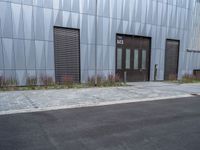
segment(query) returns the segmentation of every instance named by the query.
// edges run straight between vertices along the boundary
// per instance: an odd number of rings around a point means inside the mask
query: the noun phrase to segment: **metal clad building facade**
[[[158,64],[158,80],[164,80],[166,40],[175,40],[179,41],[178,77],[181,78],[184,74],[193,72],[193,69],[200,69],[200,5],[199,0],[97,0],[97,5],[95,0],[0,0],[0,75],[4,76],[8,78],[12,77],[17,79],[20,85],[25,85],[27,76],[37,76],[39,80],[40,74],[51,76],[55,79],[54,34],[54,27],[62,27],[79,29],[80,33],[80,80],[86,83],[89,76],[94,76],[96,71],[98,75],[107,75],[112,73],[116,73],[116,40],[117,34],[132,35],[144,37],[149,37],[151,40],[151,46],[149,76],[152,81],[154,77],[154,65]]]

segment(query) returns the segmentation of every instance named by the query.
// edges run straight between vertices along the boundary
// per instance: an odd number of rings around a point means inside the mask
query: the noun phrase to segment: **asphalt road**
[[[116,105],[99,107],[83,108],[67,110],[63,110],[22,114],[0,116],[0,150],[200,150],[200,97],[193,98],[187,98],[172,100],[167,100]]]

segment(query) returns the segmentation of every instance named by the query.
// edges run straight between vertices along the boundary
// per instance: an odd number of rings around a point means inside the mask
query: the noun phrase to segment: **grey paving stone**
[[[180,84],[161,82],[141,82],[137,83],[128,83],[129,86],[123,87],[99,88],[75,89],[48,90],[34,91],[26,91],[4,92],[0,92],[0,113],[13,112],[18,111],[29,110],[33,111],[39,109],[55,108],[64,107],[71,107],[69,106],[75,107],[95,105],[103,104],[104,103],[108,103],[112,104],[121,102],[121,103],[129,101],[134,102],[146,100],[151,99],[151,100],[156,99],[161,99],[173,97],[181,97],[186,95],[195,94],[200,94],[200,84]]]

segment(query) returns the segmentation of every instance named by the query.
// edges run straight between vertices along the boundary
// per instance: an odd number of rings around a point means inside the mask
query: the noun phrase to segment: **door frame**
[[[179,70],[179,66],[180,52],[180,40],[176,39],[172,39],[168,38],[165,40],[165,55],[164,59],[165,57],[164,66],[164,81],[168,80],[165,78],[166,68],[166,55],[167,41],[173,41],[178,42],[178,52],[177,65],[177,71],[176,69],[177,78],[178,80]]]
[[[118,46],[117,41],[117,36],[121,36],[124,37],[126,36],[140,38],[148,38],[149,40],[149,56],[148,60],[149,58],[149,63],[147,67],[148,72],[147,76],[148,74],[147,80],[146,82],[150,81],[151,69],[151,57],[152,51],[151,53],[152,47],[152,37],[144,36],[136,35],[128,34],[116,33],[115,40],[115,72],[117,75],[117,69],[118,71],[117,66],[117,47],[118,49],[117,44]],[[123,44],[122,46],[119,46],[123,49],[122,50],[125,48]],[[124,58],[123,57],[125,56],[122,56],[122,62]],[[142,82],[140,81],[133,81],[136,82]],[[122,68],[123,66],[123,61],[122,63]],[[123,69],[122,69],[123,71],[125,70]]]

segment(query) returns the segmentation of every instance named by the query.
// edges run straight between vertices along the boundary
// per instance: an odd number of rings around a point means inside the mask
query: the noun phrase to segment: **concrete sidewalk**
[[[192,96],[192,94],[200,94],[200,84],[181,84],[161,82],[141,82],[137,83],[129,83],[128,86],[124,87],[100,88],[75,89],[52,90],[30,91],[0,92],[0,115],[26,112],[30,112],[52,110],[70,108],[86,107],[91,106],[97,106],[115,104],[145,101],[157,100],[174,98],[187,97]]]

